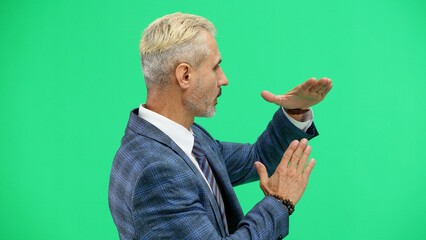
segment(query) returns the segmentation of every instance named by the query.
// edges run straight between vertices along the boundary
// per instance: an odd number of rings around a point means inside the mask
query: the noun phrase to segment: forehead
[[[214,62],[218,62],[221,58],[217,43],[213,35],[210,33],[206,31],[203,31],[204,36],[205,34],[206,44],[209,49],[210,49],[211,53],[208,58],[209,59]]]

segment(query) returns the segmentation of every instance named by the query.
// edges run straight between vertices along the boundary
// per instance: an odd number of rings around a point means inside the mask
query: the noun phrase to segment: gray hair
[[[209,49],[206,45],[204,35],[200,33],[204,30],[210,32],[213,36],[217,33],[213,24],[205,18],[190,14],[184,14],[180,12],[164,16],[154,21],[145,29],[139,46],[142,68],[146,84],[148,89],[152,87],[160,87],[169,81],[179,63],[187,63],[197,69],[201,63],[210,53]]]

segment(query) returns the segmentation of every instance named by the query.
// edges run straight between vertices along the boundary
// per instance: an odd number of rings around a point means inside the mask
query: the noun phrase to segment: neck
[[[166,97],[162,97],[158,94],[148,94],[147,100],[145,105],[145,109],[146,108],[163,116],[181,125],[189,130],[190,126],[193,124],[195,116],[186,109],[183,104],[181,98],[174,97],[173,94],[165,93],[161,94],[161,96],[168,96]]]

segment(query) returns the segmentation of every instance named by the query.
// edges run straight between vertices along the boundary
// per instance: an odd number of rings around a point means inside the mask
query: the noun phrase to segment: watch
[[[297,115],[303,114],[309,111],[309,109],[288,109],[284,108],[284,109],[288,114]]]

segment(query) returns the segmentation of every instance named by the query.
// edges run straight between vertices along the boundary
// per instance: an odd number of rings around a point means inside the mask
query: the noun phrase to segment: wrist
[[[295,210],[295,206],[291,200],[287,198],[281,196],[277,194],[270,194],[267,196],[271,196],[275,198],[279,201],[287,208],[289,215],[290,216]]]
[[[284,108],[285,111],[290,115],[302,115],[310,110],[308,109],[290,109]]]

